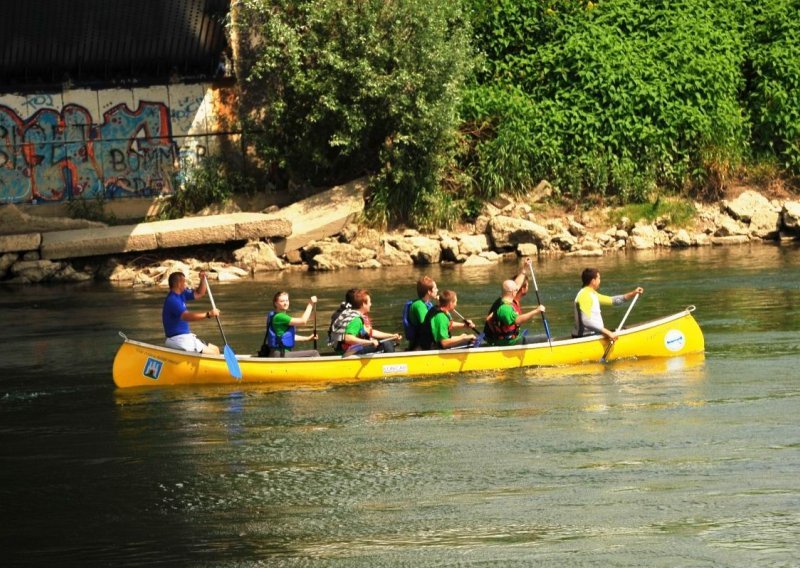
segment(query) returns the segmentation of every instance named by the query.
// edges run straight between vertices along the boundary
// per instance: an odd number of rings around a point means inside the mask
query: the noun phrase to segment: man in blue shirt
[[[200,285],[196,292],[187,288],[185,275],[180,272],[173,272],[169,277],[168,282],[170,290],[165,300],[162,312],[162,320],[166,337],[165,346],[186,351],[213,354],[219,354],[220,350],[218,346],[201,341],[190,331],[189,322],[219,316],[219,310],[213,309],[203,313],[192,312],[187,309],[186,302],[201,298],[206,294],[206,272],[200,272]]]

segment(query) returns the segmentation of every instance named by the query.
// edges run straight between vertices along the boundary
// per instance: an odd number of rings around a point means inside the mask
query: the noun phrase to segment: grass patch
[[[669,225],[676,227],[684,227],[690,224],[697,212],[693,203],[687,200],[675,199],[665,199],[657,198],[653,203],[628,204],[612,211],[609,215],[609,220],[615,225],[619,223],[624,216],[636,223],[641,219],[651,222],[661,219],[667,220]]]

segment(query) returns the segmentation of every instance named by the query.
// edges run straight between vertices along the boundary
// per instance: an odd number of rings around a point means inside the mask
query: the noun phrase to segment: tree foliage
[[[257,146],[260,156],[271,165],[274,182],[279,185],[293,184],[331,185],[365,175],[371,176],[370,216],[378,223],[406,221],[428,228],[453,220],[449,197],[444,179],[453,154],[463,80],[469,72],[469,24],[463,17],[460,3],[423,0],[246,0],[241,4],[242,24],[259,37],[245,81],[249,91],[262,91],[264,111],[255,121],[262,133]]]
[[[471,167],[486,195],[502,190],[522,190],[539,179],[548,178],[564,192],[577,197],[586,192],[620,197],[622,201],[643,200],[654,187],[704,186],[741,160],[747,148],[747,122],[739,101],[744,85],[741,69],[744,58],[743,10],[730,8],[723,0],[656,0],[646,3],[635,0],[602,0],[595,3],[577,0],[473,0],[476,43],[487,57],[463,108],[472,132],[490,130],[494,135],[474,140]]]
[[[752,43],[747,68],[748,90],[747,103],[752,115],[752,139],[754,150],[761,156],[777,158],[782,166],[796,175],[800,174],[800,3],[796,0],[766,0],[753,3],[752,32]]]

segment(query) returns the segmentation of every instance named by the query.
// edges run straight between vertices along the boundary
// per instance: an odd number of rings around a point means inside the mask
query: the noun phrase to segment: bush
[[[796,0],[767,0],[754,4],[751,58],[748,68],[748,92],[747,101],[752,114],[752,139],[755,152],[769,161],[771,156],[776,156],[781,165],[795,175],[800,174],[800,3]]]
[[[632,0],[584,1],[502,0],[486,11],[486,0],[473,0],[475,37],[487,58],[462,109],[472,131],[491,132],[491,136],[475,140],[467,163],[482,194],[489,196],[501,190],[521,191],[543,177],[576,199],[588,192],[629,201],[643,201],[656,186],[680,189],[687,187],[701,188],[723,176],[742,159],[747,147],[747,124],[738,100],[744,84],[740,69],[744,60],[744,10],[716,0],[672,2],[666,0],[644,3]]]
[[[177,219],[197,212],[209,206],[221,203],[232,197],[236,193],[246,193],[252,190],[251,182],[239,172],[231,170],[223,158],[215,156],[208,156],[196,163],[184,163],[174,180],[175,193],[170,197],[160,216],[165,219]]]
[[[462,84],[470,65],[468,22],[463,18],[460,3],[435,0],[245,0],[240,7],[248,42],[255,42],[245,81],[246,91],[265,108],[254,120],[261,131],[257,144],[258,155],[271,165],[272,180],[280,189],[290,184],[333,185],[367,174],[372,176],[372,190],[367,209],[368,218],[375,223],[408,222],[427,229],[445,220],[430,208],[451,202],[445,180],[455,147]]]

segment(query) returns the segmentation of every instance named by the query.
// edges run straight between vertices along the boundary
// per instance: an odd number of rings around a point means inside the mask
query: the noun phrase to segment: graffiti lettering
[[[16,203],[58,201],[80,195],[91,197],[103,194],[107,197],[134,195],[156,195],[170,190],[169,181],[174,171],[178,149],[172,135],[169,109],[161,102],[141,102],[137,110],[132,111],[125,105],[116,105],[104,113],[102,123],[93,124],[90,111],[80,105],[68,104],[59,111],[52,108],[52,98],[49,94],[27,98],[26,107],[39,109],[25,121],[11,107],[0,106],[0,201]]]

